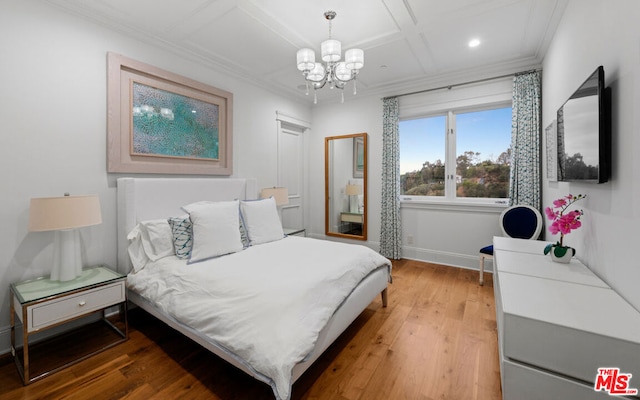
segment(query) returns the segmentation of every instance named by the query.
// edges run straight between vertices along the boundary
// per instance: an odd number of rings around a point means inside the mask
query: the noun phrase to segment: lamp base
[[[54,253],[53,268],[49,279],[59,281],[67,281],[72,280],[79,276],[82,272],[81,255],[81,250],[78,231],[73,228],[68,230],[63,230],[55,231],[54,244]]]
[[[349,212],[354,214],[358,214],[359,213],[358,200],[358,196],[356,195],[350,195],[349,198]]]

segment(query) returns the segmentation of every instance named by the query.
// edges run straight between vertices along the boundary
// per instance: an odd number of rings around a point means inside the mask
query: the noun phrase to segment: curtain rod
[[[453,87],[462,86],[478,83],[501,79],[509,77],[513,77],[534,72],[542,70],[540,69],[533,69],[524,71],[508,74],[487,78],[470,81],[454,84],[433,88],[410,92],[392,96],[387,96],[383,98],[383,100],[396,97],[400,97],[418,94],[425,93],[438,90],[447,89],[452,89]]]

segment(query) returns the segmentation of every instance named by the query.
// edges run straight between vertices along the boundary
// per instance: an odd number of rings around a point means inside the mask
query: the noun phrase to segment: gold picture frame
[[[195,174],[210,175],[232,175],[232,127],[233,97],[231,93],[123,56],[109,52],[107,56],[108,66],[107,171],[115,173]]]

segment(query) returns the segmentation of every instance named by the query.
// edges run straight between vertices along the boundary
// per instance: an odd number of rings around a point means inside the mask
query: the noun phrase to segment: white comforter
[[[304,359],[313,349],[319,334],[336,309],[362,279],[378,267],[390,264],[388,260],[367,247],[299,237],[288,237],[278,241],[251,247],[238,253],[190,265],[172,256],[164,258],[127,277],[128,287],[151,301],[175,319],[203,333],[236,356],[252,369],[269,378],[276,398],[289,400],[291,389],[291,375],[294,365]]]

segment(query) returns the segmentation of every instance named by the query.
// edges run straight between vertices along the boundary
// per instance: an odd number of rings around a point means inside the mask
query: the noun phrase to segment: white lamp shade
[[[363,187],[360,185],[352,184],[348,184],[346,187],[346,194],[351,196],[352,195],[359,195],[363,194]]]
[[[264,199],[266,198],[273,197],[275,200],[277,206],[285,205],[289,203],[288,192],[287,188],[283,187],[275,187],[271,188],[265,188],[261,190],[260,197]]]
[[[72,196],[41,198],[32,198],[30,204],[29,231],[35,232],[55,230],[53,264],[50,279],[62,281],[72,280],[81,274],[82,270],[81,255],[81,244],[79,240],[78,233],[75,229],[102,223],[99,198],[94,196]]]
[[[310,81],[319,82],[323,80],[325,75],[325,70],[324,66],[320,63],[316,63],[314,67],[309,73],[306,78]]]
[[[297,68],[301,71],[310,70],[314,68],[315,64],[315,53],[312,49],[306,48],[302,48],[297,53]]]
[[[328,62],[335,62],[340,60],[341,56],[341,42],[337,40],[333,39],[329,39],[321,43],[321,56],[323,61]]]
[[[345,60],[346,68],[353,70],[358,70],[364,67],[364,51],[361,49],[355,48],[346,51],[345,56]]]
[[[61,230],[85,227],[102,223],[99,196],[72,196],[41,198],[35,198],[31,199],[29,221],[29,231],[35,232],[42,231]]]
[[[348,81],[352,78],[352,74],[351,70],[347,68],[344,62],[340,62],[336,64],[335,71],[335,75],[339,80],[344,81]]]

